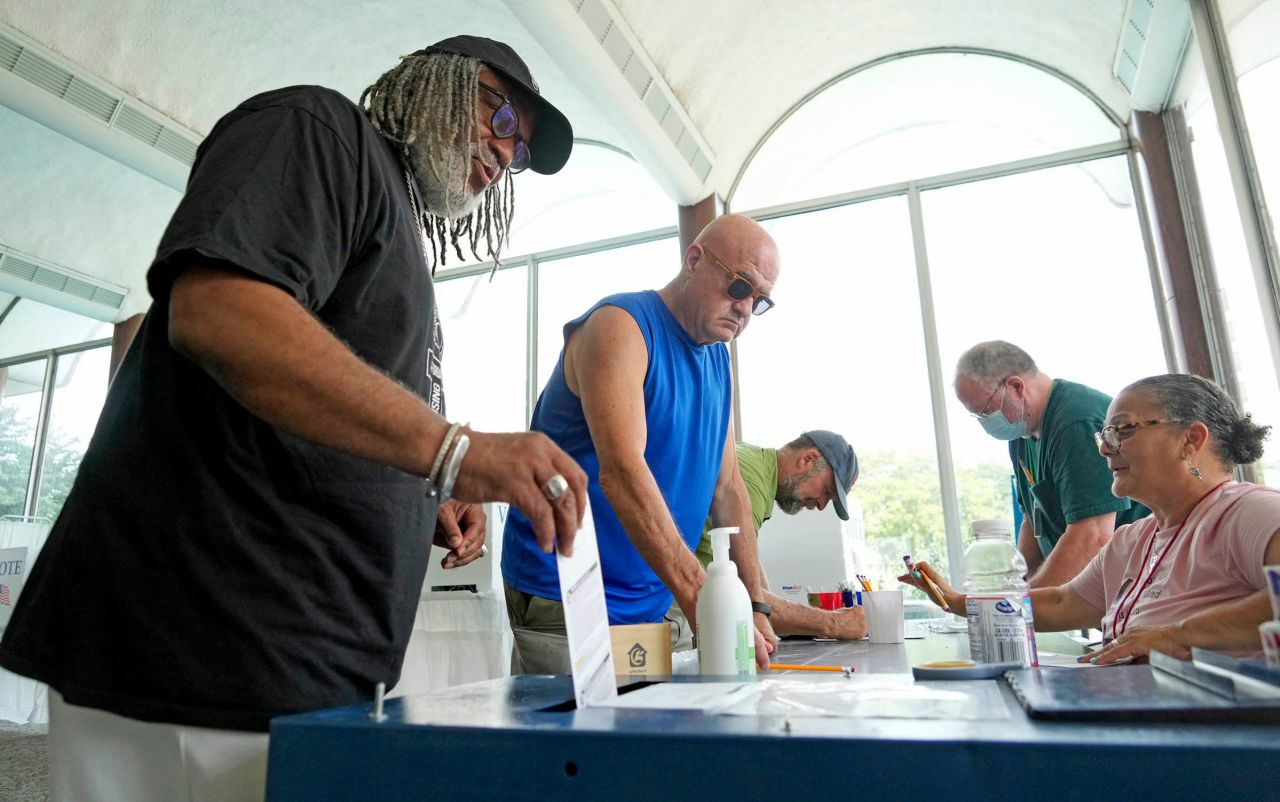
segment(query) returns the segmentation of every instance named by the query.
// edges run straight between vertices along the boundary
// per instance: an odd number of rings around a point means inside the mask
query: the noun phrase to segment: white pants
[[[231,731],[144,722],[95,709],[66,704],[59,693],[49,689],[49,748],[52,802],[261,802],[265,796],[268,735],[264,733]]]

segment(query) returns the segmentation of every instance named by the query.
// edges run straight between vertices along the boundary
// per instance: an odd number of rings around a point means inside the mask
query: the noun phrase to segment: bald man
[[[708,514],[716,526],[739,526],[742,534],[733,538],[731,553],[753,602],[764,607],[751,506],[738,469],[731,418],[732,391],[727,343],[742,334],[752,317],[768,311],[779,270],[778,249],[770,236],[750,218],[729,214],[710,223],[684,253],[678,274],[661,290],[607,296],[564,327],[563,353],[535,408],[531,429],[545,433],[575,459],[587,473],[611,625],[662,622],[674,598],[689,615],[689,624],[696,633],[696,599],[707,576],[695,554]],[[569,665],[555,559],[531,547],[530,522],[513,509],[505,530],[502,565],[509,616],[515,636],[512,673],[567,673]],[[756,614],[756,660],[765,666],[776,639],[762,611]],[[685,634],[673,629],[673,643]]]

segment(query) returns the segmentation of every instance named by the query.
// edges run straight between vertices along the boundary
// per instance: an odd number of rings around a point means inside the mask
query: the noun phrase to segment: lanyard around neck
[[[1113,639],[1120,637],[1127,628],[1134,609],[1141,597],[1141,591],[1153,582],[1156,573],[1165,556],[1169,553],[1181,532],[1199,507],[1209,496],[1226,484],[1225,479],[1202,496],[1183,519],[1147,574],[1145,584],[1143,580],[1143,570],[1152,551],[1158,530],[1153,531],[1143,555],[1137,579],[1119,603],[1116,614],[1112,621]],[[1125,602],[1138,590],[1126,612],[1124,607]]]

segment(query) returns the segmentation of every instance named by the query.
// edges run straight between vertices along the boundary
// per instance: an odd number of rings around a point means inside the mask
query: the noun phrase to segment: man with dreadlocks
[[[484,500],[508,501],[532,518],[539,549],[570,548],[585,506],[585,474],[543,434],[484,434],[447,422],[439,368],[441,342],[431,270],[464,246],[497,259],[513,212],[511,174],[525,168],[553,174],[566,162],[573,141],[569,123],[540,94],[524,63],[506,44],[458,36],[406,57],[362,95],[361,107],[321,87],[294,87],[258,95],[221,119],[199,149],[186,192],[164,235],[147,278],[154,303],[114,382],[75,484],[0,644],[0,665],[49,684],[53,796],[70,800],[262,799],[268,721],[276,715],[368,701],[377,683],[398,681],[432,539],[450,550],[444,567],[466,564],[482,553]]]

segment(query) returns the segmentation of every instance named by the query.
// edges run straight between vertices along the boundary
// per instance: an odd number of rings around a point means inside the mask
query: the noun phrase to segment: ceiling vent
[[[693,130],[691,122],[662,81],[657,79],[647,59],[641,57],[634,39],[622,23],[615,19],[614,12],[601,0],[568,0],[571,5],[631,89],[699,180],[705,182],[712,169],[712,158],[708,149]]]
[[[1112,72],[1130,94],[1132,108],[1144,111],[1162,111],[1166,106],[1191,35],[1191,16],[1186,0],[1129,0]]]
[[[0,243],[0,291],[28,298],[109,322],[114,321],[129,292],[126,288],[100,281],[30,255],[18,252]]]
[[[22,79],[43,92],[46,98],[105,128],[131,138],[158,157],[177,162],[174,166],[183,179],[194,160],[200,137],[184,129],[120,91],[64,62],[56,55],[9,28],[0,25],[0,70]],[[16,109],[75,139],[83,139],[40,113],[31,114],[27,104],[17,104]],[[121,156],[93,142],[86,143],[117,158]],[[120,158],[128,165],[138,167],[130,159]],[[170,175],[160,179],[173,184]]]

